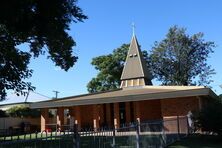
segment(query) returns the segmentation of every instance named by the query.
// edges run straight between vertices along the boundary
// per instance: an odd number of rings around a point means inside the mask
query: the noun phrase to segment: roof
[[[138,44],[137,39],[135,35],[133,35],[129,49],[125,64],[121,77],[121,80],[133,79],[138,78],[146,78],[146,80],[150,80],[150,83],[151,83],[150,74],[148,70],[148,68]]]
[[[45,108],[50,107],[48,108],[59,107],[65,107],[81,105],[102,104],[106,103],[125,102],[133,101],[152,100],[158,99],[175,98],[194,96],[206,96],[215,97],[216,95],[212,92],[210,88],[201,87],[193,86],[144,86],[142,87],[138,87],[119,89],[112,91],[97,93],[87,94],[57,99],[47,101],[43,101],[30,104],[31,109],[32,108]]]

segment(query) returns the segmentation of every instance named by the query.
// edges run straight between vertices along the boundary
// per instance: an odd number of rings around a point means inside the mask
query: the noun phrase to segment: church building
[[[79,129],[86,128],[92,128],[97,129],[101,127],[113,127],[117,128],[124,124],[128,124],[136,121],[143,122],[151,120],[161,120],[167,117],[176,116],[186,116],[191,111],[199,111],[212,99],[216,98],[218,96],[209,88],[198,86],[153,86],[151,80],[151,76],[138,44],[136,36],[133,35],[124,67],[121,78],[121,83],[120,88],[115,90],[96,93],[91,93],[82,95],[72,96],[33,103],[29,107],[41,110],[41,131],[48,129],[52,124],[61,129],[71,123],[66,118],[73,119],[73,123],[77,124]],[[55,120],[50,119],[51,117],[49,113],[50,110],[54,110],[56,114]]]

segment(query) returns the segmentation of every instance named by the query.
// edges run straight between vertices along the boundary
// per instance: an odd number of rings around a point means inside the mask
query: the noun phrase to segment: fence
[[[74,145],[78,142],[75,142],[75,136],[78,135],[73,132],[49,132],[51,133],[45,132],[39,133],[35,132],[37,133],[31,133],[27,134],[10,136],[6,137],[1,137],[0,140],[0,148],[75,148],[78,146]]]
[[[39,133],[20,135],[15,136],[1,137],[0,147],[14,148],[15,147],[33,147],[35,148],[40,147],[42,148],[46,147],[48,148],[53,147],[78,148],[117,148],[121,147],[134,148],[143,148],[147,147],[154,148],[158,148],[165,147],[170,144],[181,138],[185,137],[189,132],[188,127],[187,117],[172,117],[170,118],[166,118],[160,121],[153,121],[138,123],[140,122],[130,124],[120,128],[109,128],[92,129],[82,130],[77,132],[76,130],[72,131],[60,132],[51,132]]]
[[[103,148],[120,147],[135,148],[133,147],[139,148],[143,148],[147,147],[154,148],[158,148],[165,147],[170,144],[188,135],[189,131],[189,125],[188,127],[187,117],[172,117],[159,121],[152,121],[139,123],[135,123],[127,126],[116,129],[104,129],[102,128],[95,131],[88,129],[90,130],[84,130],[80,132],[79,133],[79,137],[78,141],[81,148]]]

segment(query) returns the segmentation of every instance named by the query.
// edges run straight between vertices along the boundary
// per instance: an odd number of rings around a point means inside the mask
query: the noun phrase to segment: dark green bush
[[[7,110],[7,113],[12,117],[40,117],[40,111],[36,109],[31,109],[27,107],[21,106],[16,106],[14,107],[13,107]]]
[[[8,115],[5,111],[1,110],[0,111],[0,117],[8,117]]]
[[[222,103],[220,99],[217,99],[208,104],[207,106],[203,108],[199,114],[198,114],[196,118],[197,122],[196,126],[198,126],[202,131],[211,133],[215,133],[219,135],[222,135]]]
[[[222,101],[222,94],[219,95],[220,101]]]

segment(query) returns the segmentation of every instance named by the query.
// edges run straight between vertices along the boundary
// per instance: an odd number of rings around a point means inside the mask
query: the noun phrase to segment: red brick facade
[[[43,131],[47,128],[46,125],[49,119],[49,118],[48,114],[49,116],[48,109],[47,108],[43,108],[42,110],[41,108],[41,131]]]
[[[185,98],[181,98],[165,99],[161,100],[161,108],[162,116],[185,116],[190,111],[199,110],[199,98],[195,97],[183,97]]]
[[[140,110],[141,114],[140,117],[141,119],[140,118],[141,121],[152,120],[161,119],[162,117],[161,108],[161,104],[160,100],[151,100],[149,101],[141,101],[140,104]]]
[[[137,120],[142,121],[162,119],[165,117],[176,116],[186,116],[189,111],[199,110],[201,106],[200,98],[196,97],[186,97],[182,98],[177,98],[157,100],[151,100],[131,102],[124,102],[125,123],[135,122]],[[92,128],[96,129],[105,126],[113,127],[114,125],[116,128],[120,127],[121,122],[120,105],[122,103],[112,103],[110,104],[86,105],[71,107],[69,107],[70,116],[74,117],[76,125],[77,123],[79,128]],[[41,130],[46,130],[46,125],[48,121],[48,109],[42,109],[41,112],[42,113],[41,118]],[[62,127],[64,123],[64,107],[59,107],[61,108],[57,108],[57,125]]]

